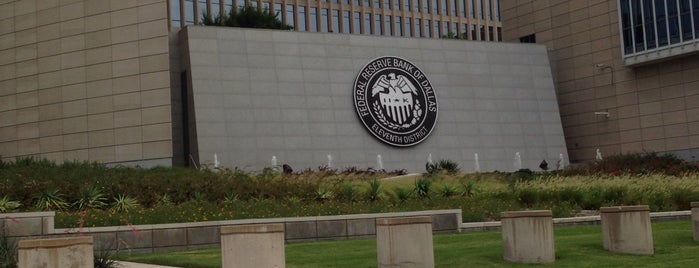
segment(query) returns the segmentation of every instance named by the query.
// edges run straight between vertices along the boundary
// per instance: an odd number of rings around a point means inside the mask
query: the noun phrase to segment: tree
[[[234,27],[257,28],[291,30],[293,27],[280,21],[277,17],[278,13],[273,14],[266,8],[262,10],[247,5],[240,8],[232,8],[228,14],[228,15],[212,17],[211,14],[203,13],[203,25],[216,25]]]

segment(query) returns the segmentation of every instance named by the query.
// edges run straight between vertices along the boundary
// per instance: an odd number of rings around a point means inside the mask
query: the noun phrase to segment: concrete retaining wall
[[[201,248],[219,247],[221,239],[221,226],[264,223],[284,223],[285,235],[285,242],[300,241],[327,240],[372,237],[376,235],[375,219],[380,218],[407,217],[416,216],[430,216],[432,220],[432,229],[434,233],[458,232],[461,224],[461,210],[441,210],[389,213],[363,214],[312,217],[255,219],[168,224],[105,227],[75,229],[53,229],[54,212],[36,213],[0,214],[0,219],[9,226],[16,223],[24,228],[8,228],[6,234],[14,239],[22,239],[39,236],[46,237],[56,237],[65,236],[79,232],[94,237],[95,250],[114,250],[137,253],[162,252]],[[31,216],[21,216],[26,214]]]

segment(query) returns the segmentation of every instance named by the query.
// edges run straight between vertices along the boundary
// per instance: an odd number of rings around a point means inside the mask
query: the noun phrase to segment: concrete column
[[[693,235],[694,241],[699,241],[699,202],[691,202],[691,211],[692,213],[691,217],[693,224]]]
[[[57,268],[72,267],[79,268],[94,267],[93,237],[89,236],[81,237],[58,238],[50,239],[23,240],[18,243],[18,268],[32,268],[36,267],[51,268]]]
[[[222,266],[226,268],[247,267],[285,267],[284,224],[250,224],[248,225],[241,225],[225,226],[221,227]]]
[[[501,218],[503,249],[503,258],[507,261],[521,263],[550,263],[555,261],[555,254],[553,228],[552,213],[550,210],[534,210],[530,211],[513,211],[501,213]]]
[[[423,216],[421,217],[412,217],[382,218],[376,219],[376,232],[378,263],[378,267],[434,267],[434,258],[432,234],[432,221],[430,216]]]
[[[651,255],[654,253],[652,231],[649,212],[649,207],[645,205],[634,206],[600,207],[602,231],[603,245],[605,249],[612,252]]]

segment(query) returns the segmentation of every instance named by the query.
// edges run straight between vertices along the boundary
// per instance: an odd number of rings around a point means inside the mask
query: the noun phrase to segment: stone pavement
[[[118,267],[127,268],[176,268],[178,267],[165,266],[155,265],[138,263],[128,262],[123,261],[119,261],[120,266]]]

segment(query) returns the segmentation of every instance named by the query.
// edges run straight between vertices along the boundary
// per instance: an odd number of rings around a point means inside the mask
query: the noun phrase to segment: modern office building
[[[547,46],[554,71],[557,95],[567,146],[572,161],[594,159],[598,147],[603,154],[639,152],[670,152],[687,159],[696,160],[699,155],[699,54],[699,0],[644,0],[586,1],[525,0],[519,1],[501,1],[504,41],[540,43]]]
[[[135,1],[113,0],[0,0],[0,154],[5,160],[20,156],[35,156],[57,161],[84,160],[114,164],[161,165],[218,165],[254,170],[272,165],[273,159],[299,169],[330,165],[339,168],[352,166],[423,171],[428,158],[450,159],[460,163],[465,170],[511,170],[520,167],[535,168],[544,158],[552,164],[567,155],[547,52],[543,45],[488,42],[501,40],[498,1],[489,0],[387,1],[326,1],[247,2],[252,6],[267,8],[295,27],[295,31],[199,26],[203,12],[218,14],[243,3],[223,1],[146,0]],[[467,40],[444,38],[455,35]]]

